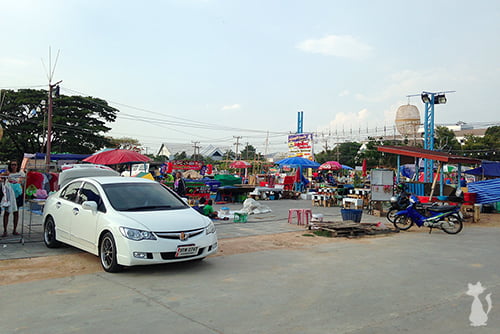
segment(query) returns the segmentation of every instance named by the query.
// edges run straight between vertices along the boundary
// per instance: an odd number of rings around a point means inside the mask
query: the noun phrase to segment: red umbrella
[[[97,164],[108,165],[131,163],[149,162],[150,158],[134,151],[121,149],[114,149],[112,150],[104,151],[93,155],[89,157],[84,159],[83,161]]]
[[[363,159],[362,166],[362,176],[365,177],[367,176],[367,160],[365,159]]]
[[[231,168],[237,168],[239,169],[248,168],[252,166],[251,164],[245,161],[241,160],[239,161],[234,161],[228,166]]]
[[[342,169],[342,165],[339,162],[335,161],[328,161],[320,165],[318,169],[321,170],[340,170]]]

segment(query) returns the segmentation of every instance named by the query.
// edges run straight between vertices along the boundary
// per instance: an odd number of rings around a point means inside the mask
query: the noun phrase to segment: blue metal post
[[[461,187],[461,163],[458,163],[457,169],[458,167],[457,174],[457,189]]]
[[[297,129],[297,133],[303,133],[303,111],[299,111],[301,112],[298,112],[298,118]]]
[[[400,166],[400,156],[398,153],[397,158],[397,166],[396,183],[399,184],[400,182],[400,171],[401,173]]]
[[[444,173],[442,169],[440,171],[440,196],[443,196],[444,184]]]
[[[430,150],[434,150],[434,99],[435,93],[431,93],[425,92],[428,94],[430,101],[427,103],[425,103],[424,130],[424,149]],[[425,159],[424,164],[424,182],[429,182],[432,180],[433,176],[434,165],[433,160],[429,159]]]

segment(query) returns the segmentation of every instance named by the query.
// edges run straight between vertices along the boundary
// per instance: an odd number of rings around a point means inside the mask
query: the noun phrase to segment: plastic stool
[[[302,225],[309,226],[309,222],[311,221],[312,217],[312,210],[310,209],[302,209],[302,213],[303,221],[304,224],[300,224],[300,221],[298,225]]]
[[[321,200],[320,195],[313,195],[312,198],[312,205],[315,206],[321,206]]]
[[[292,224],[293,223],[293,219],[294,213],[296,213],[297,219],[297,223],[298,225],[302,225],[302,215],[303,209],[289,209],[288,222],[288,223]]]

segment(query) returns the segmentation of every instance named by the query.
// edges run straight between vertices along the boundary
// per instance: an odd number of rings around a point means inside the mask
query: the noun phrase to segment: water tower
[[[416,145],[416,136],[418,129],[420,125],[420,113],[417,107],[413,105],[408,104],[399,107],[396,113],[395,125],[398,131],[402,136],[406,138],[413,135],[413,145]]]

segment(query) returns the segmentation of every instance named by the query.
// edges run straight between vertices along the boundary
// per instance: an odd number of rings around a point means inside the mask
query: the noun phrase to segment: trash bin
[[[362,213],[364,211],[357,209],[341,209],[342,220],[345,221],[353,221],[358,223],[361,221]]]

